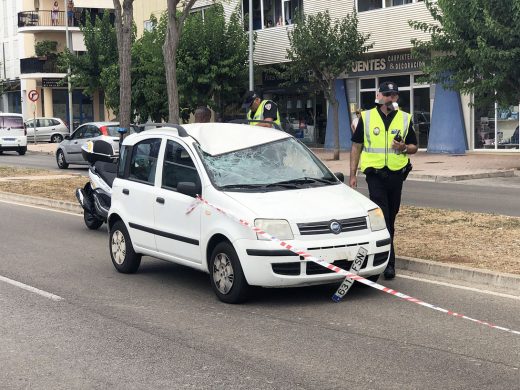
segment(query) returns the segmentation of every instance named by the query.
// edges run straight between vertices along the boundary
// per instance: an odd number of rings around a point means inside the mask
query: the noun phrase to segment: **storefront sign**
[[[67,85],[65,79],[59,78],[42,78],[42,87],[52,88],[61,87],[66,87]]]
[[[378,75],[396,73],[405,73],[419,71],[424,64],[425,63],[414,58],[410,52],[388,52],[384,53],[379,53],[372,55],[367,55],[367,58],[361,61],[355,62],[351,71],[348,75],[349,77],[353,77],[369,75]]]

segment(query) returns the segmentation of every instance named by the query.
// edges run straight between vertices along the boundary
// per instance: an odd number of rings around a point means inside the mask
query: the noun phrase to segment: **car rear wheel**
[[[51,143],[59,143],[63,141],[63,136],[59,134],[53,134],[51,137]]]
[[[63,169],[67,169],[69,165],[66,161],[65,158],[64,153],[61,149],[57,151],[56,155],[56,159],[58,167],[58,168]]]
[[[129,235],[125,225],[122,221],[117,221],[110,230],[109,248],[113,265],[120,273],[135,273],[139,268],[141,261],[141,255],[136,253],[135,252]]]
[[[27,151],[27,147],[26,146],[24,147],[20,147],[17,151],[19,155],[25,155]]]
[[[237,254],[235,250],[231,244],[227,242],[221,242],[216,246],[212,252],[209,263],[210,278],[212,287],[215,293],[220,300],[226,303],[239,303],[247,299],[250,288],[246,280]]]

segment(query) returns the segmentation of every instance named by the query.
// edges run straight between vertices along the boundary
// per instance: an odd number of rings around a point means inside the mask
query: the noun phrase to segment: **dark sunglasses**
[[[381,94],[386,97],[393,96],[398,96],[398,93],[394,92],[385,92]]]

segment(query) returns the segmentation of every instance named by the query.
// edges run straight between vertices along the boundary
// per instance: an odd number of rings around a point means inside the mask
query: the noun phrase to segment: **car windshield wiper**
[[[279,185],[288,184],[297,184],[316,183],[332,184],[336,183],[336,181],[332,179],[319,178],[307,177],[302,177],[300,178],[288,180],[282,182],[274,183]]]
[[[221,189],[235,189],[244,188],[248,189],[265,188],[265,184],[230,184],[228,185],[220,186]]]

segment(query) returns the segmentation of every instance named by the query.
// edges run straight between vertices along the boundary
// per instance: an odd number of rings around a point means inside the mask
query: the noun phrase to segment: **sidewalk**
[[[413,171],[409,174],[409,180],[423,180],[428,181],[443,182],[494,177],[511,177],[516,175],[520,176],[520,152],[499,153],[481,152],[468,152],[463,155],[435,154],[422,151],[410,156],[413,167]],[[344,172],[346,179],[349,175],[350,165],[350,152],[341,152],[339,161],[333,160],[333,152],[320,149],[313,149],[313,152],[326,163],[329,168],[334,172]]]

